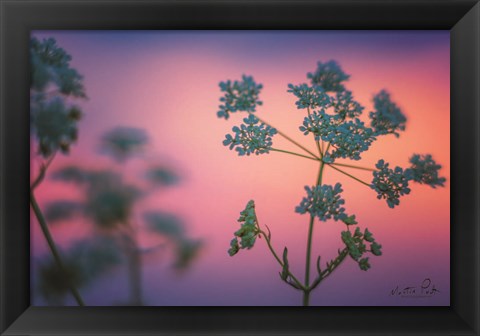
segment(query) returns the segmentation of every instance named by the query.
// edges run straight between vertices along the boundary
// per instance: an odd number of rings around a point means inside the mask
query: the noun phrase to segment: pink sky
[[[375,192],[327,167],[324,176],[324,184],[342,183],[347,212],[356,215],[361,228],[368,228],[382,245],[384,255],[370,258],[372,268],[365,273],[349,258],[312,294],[311,304],[319,305],[450,305],[450,118],[449,33],[440,31],[376,32],[139,32],[36,32],[37,37],[52,37],[73,56],[72,64],[85,78],[85,85],[89,99],[81,104],[86,114],[79,127],[79,140],[68,156],[55,158],[51,170],[73,163],[88,167],[108,167],[121,170],[133,179],[144,162],[165,162],[178,170],[184,181],[180,185],[150,197],[137,209],[163,209],[178,214],[185,222],[190,236],[204,240],[205,248],[197,261],[185,275],[179,277],[169,270],[168,256],[145,259],[144,288],[146,303],[153,305],[299,305],[302,296],[279,280],[280,268],[261,239],[252,250],[243,250],[232,259],[227,253],[229,243],[238,227],[237,217],[249,199],[254,199],[260,224],[267,224],[271,228],[274,247],[280,252],[288,245],[292,271],[303,280],[308,216],[296,214],[294,210],[304,195],[304,186],[314,184],[318,167],[313,161],[278,153],[240,158],[221,143],[224,137],[246,115],[237,113],[227,121],[216,117],[220,98],[219,81],[240,79],[242,74],[253,75],[256,81],[264,85],[258,115],[309,148],[315,149],[314,141],[297,130],[304,117],[304,110],[296,110],[294,96],[286,92],[288,83],[297,84],[307,82],[306,73],[315,70],[317,61],[336,60],[351,77],[346,86],[365,108],[364,121],[372,109],[371,97],[382,89],[387,89],[408,118],[407,127],[398,139],[393,136],[380,137],[356,164],[372,168],[380,157],[394,165],[407,166],[410,155],[430,153],[442,165],[441,176],[448,178],[444,188],[431,189],[414,183],[411,194],[401,199],[400,206],[392,210],[382,201],[377,201]],[[150,136],[151,144],[143,159],[136,159],[124,166],[114,166],[108,158],[98,155],[98,142],[103,133],[120,125],[144,128]],[[119,267],[82,291],[88,304],[107,305],[127,295],[125,270]],[[313,242],[313,261],[320,254],[324,261],[334,257],[338,248],[344,248],[339,235],[345,226],[332,222],[316,223]],[[428,299],[402,299],[388,295],[395,286],[418,286],[427,276],[433,280],[440,293]],[[38,188],[37,195],[41,206],[54,199],[73,199],[80,194],[76,189],[48,179]],[[88,222],[76,221],[52,227],[53,236],[63,247],[89,232]],[[36,222],[32,220],[32,257],[49,252]],[[278,135],[274,137],[274,148],[298,150]],[[366,181],[371,181],[371,173],[348,170]],[[149,237],[144,237],[144,244],[148,245]]]

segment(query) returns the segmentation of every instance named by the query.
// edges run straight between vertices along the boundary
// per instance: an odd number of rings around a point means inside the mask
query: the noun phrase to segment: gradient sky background
[[[365,273],[349,258],[312,293],[312,305],[450,305],[450,118],[449,31],[294,31],[208,32],[196,31],[74,32],[43,31],[34,33],[39,38],[52,37],[73,56],[72,65],[85,77],[84,81],[89,101],[81,102],[85,115],[79,126],[79,140],[68,156],[59,156],[53,162],[51,171],[72,163],[88,167],[121,169],[133,178],[144,161],[164,163],[177,170],[183,179],[181,184],[152,196],[137,209],[164,209],[177,214],[185,221],[189,235],[205,242],[204,250],[192,267],[182,276],[172,272],[168,255],[161,254],[145,259],[143,285],[146,304],[154,305],[301,305],[301,294],[279,280],[280,268],[261,239],[251,251],[242,250],[233,259],[226,253],[237,226],[237,217],[249,199],[254,199],[260,224],[267,224],[272,232],[272,243],[279,253],[288,245],[291,270],[303,280],[308,218],[293,211],[304,195],[303,187],[314,183],[318,167],[313,161],[278,153],[258,156],[240,157],[222,145],[222,140],[245,115],[236,113],[227,121],[216,117],[220,98],[219,81],[240,79],[242,74],[253,75],[256,81],[264,85],[258,115],[311,149],[315,149],[314,141],[297,130],[305,113],[296,109],[294,96],[286,92],[288,83],[297,84],[307,82],[306,73],[315,70],[317,61],[336,60],[351,77],[346,86],[365,108],[364,121],[372,109],[372,96],[383,88],[387,89],[408,118],[407,128],[399,139],[389,135],[379,138],[358,164],[373,167],[379,158],[405,168],[412,153],[430,153],[443,167],[440,174],[448,179],[444,188],[433,189],[413,183],[411,194],[401,199],[401,204],[393,210],[387,207],[386,202],[377,200],[375,192],[327,167],[324,176],[324,183],[342,182],[347,212],[355,214],[361,228],[368,227],[383,247],[383,257],[370,257],[372,268]],[[106,157],[97,154],[100,135],[117,126],[144,127],[152,142],[145,156],[119,168]],[[117,267],[81,292],[88,305],[109,305],[126,299],[128,291],[124,267]],[[315,224],[312,260],[321,255],[323,261],[332,259],[343,245],[339,236],[345,226],[333,221]],[[59,182],[47,179],[36,191],[41,207],[52,200],[78,198],[78,191]],[[68,247],[75,239],[89,235],[89,226],[83,220],[52,226],[52,233],[61,246]],[[426,277],[431,278],[439,292],[435,297],[410,299],[391,296],[389,292],[397,286],[419,286]],[[37,258],[49,252],[36,222],[32,220],[32,268]],[[298,150],[277,135],[274,139],[275,148]],[[348,170],[366,181],[371,181],[371,172]],[[37,294],[32,278],[33,304],[41,305],[45,303]],[[143,246],[149,246],[149,236],[143,236]]]

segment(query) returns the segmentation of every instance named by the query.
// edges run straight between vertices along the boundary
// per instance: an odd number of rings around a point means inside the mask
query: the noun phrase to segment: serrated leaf
[[[370,246],[371,251],[375,256],[379,256],[382,255],[381,247],[383,246],[375,242],[373,242]]]
[[[369,260],[368,256],[367,258],[363,258],[359,260],[359,263],[358,263],[361,270],[366,271],[367,271],[371,266],[368,261]]]
[[[319,255],[317,259],[317,265],[316,263],[317,267],[317,270],[320,275],[322,271],[321,270],[320,264],[321,258]]]
[[[286,281],[287,277],[288,279],[289,271],[288,255],[288,251],[287,247],[285,247],[283,253],[283,266],[282,271],[280,275],[282,280]]]
[[[374,242],[373,234],[367,229],[369,228],[366,228],[365,231],[364,235],[364,239],[368,242]]]
[[[356,216],[354,215],[350,215],[352,216],[349,216],[343,219],[343,222],[348,225],[351,225],[358,224],[358,223],[355,219]]]

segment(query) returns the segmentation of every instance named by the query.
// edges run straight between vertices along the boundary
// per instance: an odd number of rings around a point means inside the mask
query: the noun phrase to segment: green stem
[[[315,140],[316,144],[320,157],[321,158],[323,158],[323,154],[320,146],[319,140]]]
[[[317,186],[321,185],[322,183],[323,172],[325,164],[322,160],[320,166],[317,178],[316,185]]]
[[[61,272],[65,275],[65,279],[68,283],[71,292],[76,301],[79,306],[84,306],[84,302],[75,286],[70,282],[64,265],[54,241],[42,212],[38,204],[34,195],[34,189],[39,186],[45,177],[46,172],[48,168],[52,162],[56,154],[56,150],[43,165],[40,169],[40,172],[38,176],[32,184],[30,190],[30,201],[32,208],[41,228],[54,259]]]
[[[30,202],[33,210],[37,218],[43,233],[45,237],[52,254],[57,265],[61,271],[65,276],[65,280],[67,281],[71,292],[76,301],[79,306],[83,306],[85,305],[77,289],[71,283],[61,258],[58,250],[51,235],[44,217],[36,200],[32,189],[30,195]]]
[[[320,158],[318,157],[312,152],[299,143],[294,140],[288,136],[284,133],[280,131],[267,122],[262,119],[256,115],[250,112],[247,112],[251,115],[254,115],[258,120],[266,125],[276,129],[278,134],[283,137],[287,140],[291,142],[295,145],[303,150],[312,156],[319,160]]]
[[[348,248],[344,248],[339,254],[336,258],[328,263],[330,267],[320,272],[320,270],[319,269],[319,274],[317,278],[312,284],[309,289],[312,290],[314,289],[338,267],[345,259],[348,254]]]
[[[311,214],[310,219],[308,235],[307,243],[306,262],[305,278],[305,282],[304,286],[308,289],[310,284],[310,272],[311,254],[312,242],[313,232],[314,216],[312,215]],[[304,290],[303,301],[303,305],[305,306],[309,306],[309,302],[310,292],[309,290]]]
[[[284,265],[282,261],[278,256],[278,255],[275,251],[272,245],[271,246],[271,241],[268,237],[268,236],[264,231],[260,230],[259,234],[263,235],[267,243],[267,245],[269,249],[275,258],[282,268],[283,268]],[[305,290],[305,289],[301,282],[289,271],[288,272],[289,275],[297,285],[303,290]]]
[[[321,149],[319,140],[315,140],[318,152],[320,156],[321,159],[323,156],[322,149]],[[307,111],[309,118],[311,115],[310,110],[308,106],[307,107]],[[315,139],[315,135],[313,133],[313,135]]]
[[[323,155],[325,156],[327,154],[330,147],[331,143],[328,143],[328,144]]]
[[[301,157],[307,158],[315,161],[319,161],[319,159],[309,156],[308,156],[301,154],[285,150],[278,149],[272,148],[270,150],[283,153],[294,155]]]
[[[310,218],[308,235],[307,242],[306,260],[305,275],[305,282],[304,286],[306,289],[305,291],[304,289],[303,302],[304,307],[309,305],[310,291],[309,284],[310,286],[310,274],[311,254],[313,234],[314,218],[311,214]],[[317,179],[316,186],[321,185],[325,163],[322,161],[320,164],[319,173]]]
[[[329,276],[343,261],[348,254],[348,250],[346,247],[345,249],[341,251],[341,253],[330,263],[333,265],[331,269],[327,269],[322,272],[321,275],[320,274],[322,280]]]
[[[137,234],[134,225],[135,224],[128,221],[124,221],[123,223],[126,230],[124,234],[124,240],[125,244],[124,246],[125,254],[127,257],[127,264],[129,281],[130,291],[130,304],[135,306],[139,306],[143,305],[141,281],[142,277],[141,262],[141,254],[140,249],[137,242]]]
[[[141,276],[141,258],[139,249],[136,243],[132,241],[132,247],[131,245],[127,255],[128,257],[128,263],[130,286],[130,290],[131,294],[130,301],[131,304],[137,306],[141,306],[142,304]]]
[[[355,180],[367,186],[368,187],[370,187],[370,184],[369,184],[354,176],[338,168],[337,168],[331,164],[327,164],[330,165],[328,166],[340,172],[345,175],[350,177]]]
[[[46,172],[46,171],[52,162],[57,152],[55,150],[52,155],[48,158],[46,162],[42,164],[39,175],[36,179],[32,184],[31,187],[31,191],[33,191],[43,180],[45,176]]]
[[[358,169],[362,170],[371,171],[376,171],[376,169],[369,168],[365,167],[362,167],[354,165],[339,163],[331,163],[331,165],[336,165],[346,167]]]

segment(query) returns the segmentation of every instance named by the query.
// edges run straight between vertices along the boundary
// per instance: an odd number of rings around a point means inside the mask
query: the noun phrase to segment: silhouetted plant
[[[50,232],[42,212],[35,198],[34,191],[44,180],[47,170],[58,152],[68,154],[71,146],[78,139],[78,122],[82,116],[82,111],[73,101],[77,98],[86,98],[83,82],[83,78],[75,69],[70,66],[71,56],[63,49],[59,47],[54,39],[45,39],[41,41],[33,36],[30,40],[30,64],[31,68],[30,95],[31,134],[39,156],[42,160],[38,175],[32,183],[30,189],[30,203],[51,251],[55,265],[51,264],[47,271],[41,272],[41,274],[62,278],[63,273],[63,287],[68,288],[79,305],[85,305],[76,287],[77,282],[68,265],[63,261]]]
[[[234,135],[227,134],[223,144],[231,149],[235,149],[239,156],[254,154],[258,155],[279,152],[309,159],[319,163],[318,175],[314,185],[305,187],[306,195],[295,209],[297,213],[308,214],[309,218],[304,281],[300,281],[291,271],[288,256],[287,246],[280,257],[271,244],[271,232],[267,226],[267,232],[261,227],[255,211],[255,204],[253,200],[249,201],[239,217],[240,228],[235,232],[228,251],[232,257],[242,249],[251,249],[254,245],[257,237],[263,236],[269,249],[281,267],[280,276],[282,281],[303,293],[303,305],[309,305],[311,292],[326,278],[349,256],[356,262],[361,270],[366,271],[371,267],[368,255],[380,256],[382,246],[374,239],[373,235],[368,229],[362,230],[357,226],[355,230],[351,227],[358,224],[354,214],[349,215],[344,206],[345,202],[342,196],[342,186],[339,182],[333,186],[322,183],[325,165],[376,191],[378,199],[385,199],[390,209],[400,204],[400,197],[410,193],[409,183],[413,181],[433,187],[443,186],[446,179],[437,175],[441,166],[434,161],[431,155],[414,154],[410,159],[411,166],[405,169],[398,167],[393,168],[381,158],[373,169],[337,162],[337,159],[361,160],[361,156],[379,137],[392,134],[398,138],[406,126],[406,118],[399,107],[392,101],[388,92],[383,90],[373,97],[374,111],[369,113],[370,127],[358,118],[365,108],[354,100],[352,92],[346,90],[344,83],[351,76],[345,74],[337,62],[332,60],[325,63],[318,62],[316,71],[306,74],[311,84],[288,85],[288,91],[297,98],[296,105],[298,109],[306,110],[306,115],[299,129],[306,136],[312,134],[318,153],[312,152],[301,144],[253,114],[261,103],[258,97],[263,86],[255,82],[253,77],[244,75],[240,81],[232,81],[220,82],[220,89],[224,94],[220,99],[221,104],[217,113],[219,118],[229,119],[231,113],[244,112],[249,113],[241,125],[233,127]],[[312,282],[310,277],[312,240],[315,220],[324,222],[328,220],[338,221],[346,225],[346,230],[341,233],[341,240],[346,247],[338,250],[338,256],[322,266],[320,256],[316,262],[317,276]],[[273,138],[277,133],[305,152],[305,154],[285,150],[273,147]],[[371,182],[366,182],[343,170],[343,167],[373,171],[373,178]]]
[[[97,230],[113,238],[121,248],[126,259],[128,270],[130,293],[129,305],[143,305],[142,288],[142,255],[167,246],[167,243],[161,243],[149,248],[141,248],[137,238],[140,231],[147,231],[166,238],[175,254],[174,269],[181,270],[187,268],[198,253],[202,245],[201,241],[188,238],[183,223],[176,215],[157,210],[146,211],[141,217],[143,221],[134,220],[135,214],[134,207],[152,191],[150,187],[157,188],[174,186],[181,180],[174,171],[163,165],[150,165],[143,176],[149,184],[144,188],[131,184],[125,183],[123,175],[112,170],[100,170],[86,169],[75,166],[67,166],[55,171],[52,178],[75,184],[82,189],[85,196],[83,202],[65,201],[55,201],[47,205],[47,214],[51,215],[50,222],[62,220],[76,216],[82,216],[89,219]],[[142,129],[127,127],[120,127],[108,132],[101,139],[101,152],[110,156],[115,162],[124,164],[139,153],[148,142],[148,137]]]

